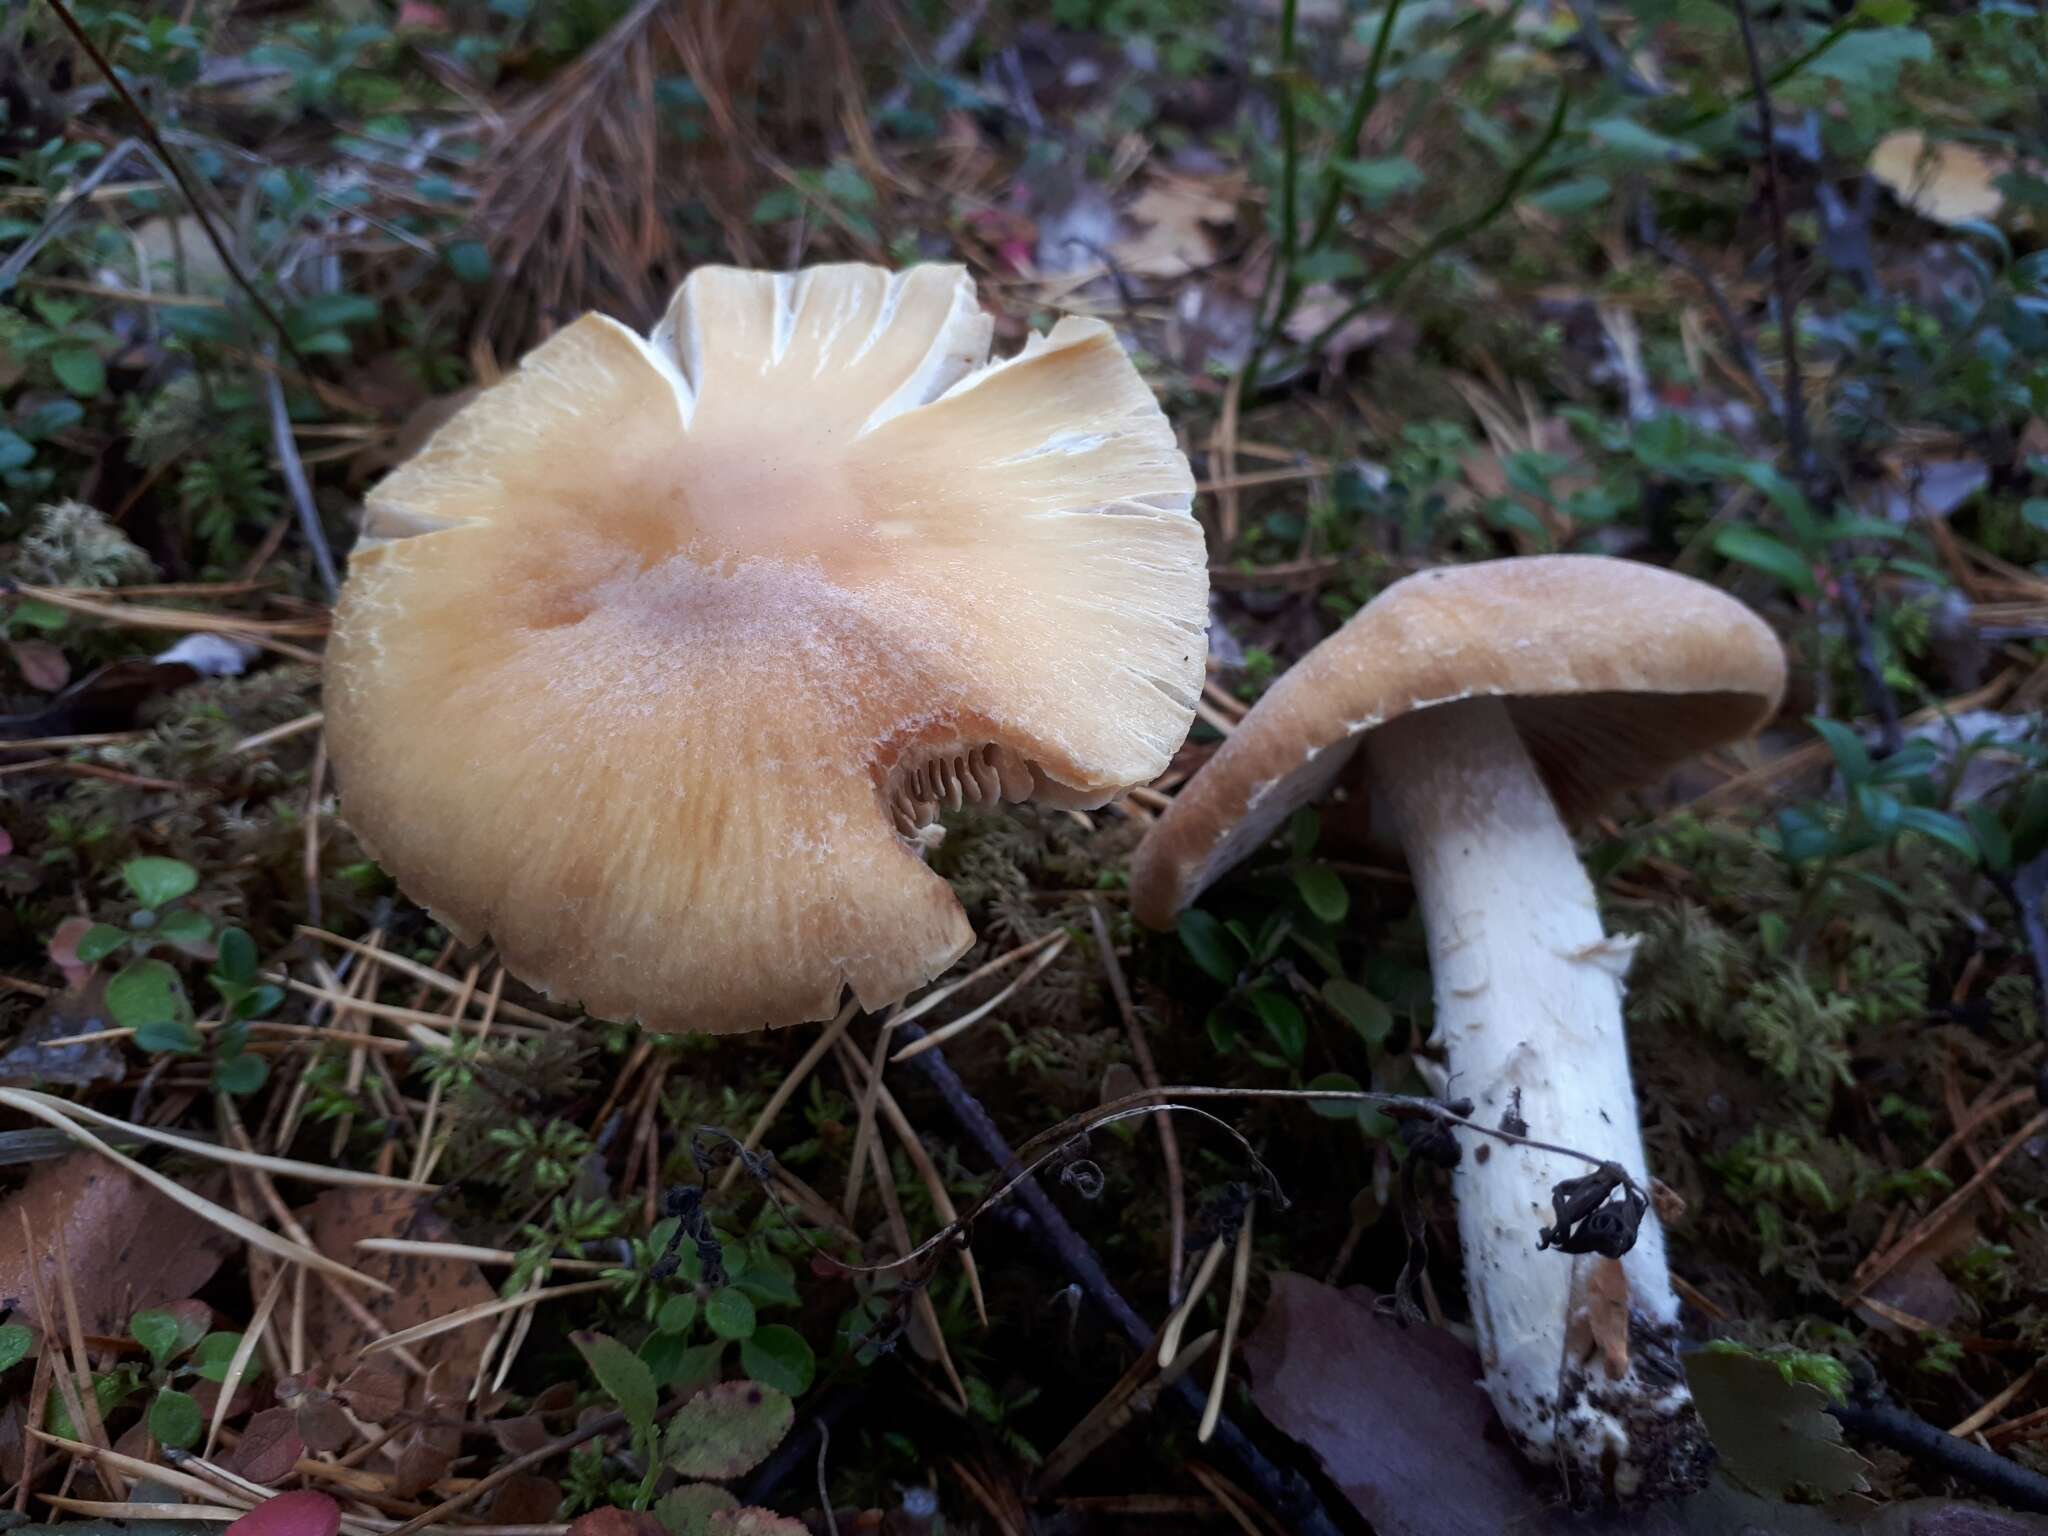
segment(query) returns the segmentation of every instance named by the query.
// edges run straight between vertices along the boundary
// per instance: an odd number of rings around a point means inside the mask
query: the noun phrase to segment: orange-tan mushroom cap
[[[1478,697],[1501,698],[1563,816],[1576,820],[1622,789],[1648,783],[1698,751],[1752,734],[1774,715],[1786,684],[1784,652],[1770,628],[1746,606],[1711,586],[1660,568],[1603,556],[1520,557],[1426,571],[1392,585],[1279,679],[1148,831],[1131,866],[1133,912],[1148,925],[1166,929],[1199,893],[1263,843],[1289,815],[1330,788],[1368,732],[1405,715]]]
[[[692,273],[650,341],[599,315],[568,325],[465,409],[371,495],[329,650],[328,729],[346,819],[408,892],[466,940],[491,936],[514,975],[598,1014],[668,1030],[756,1028],[830,1016],[848,985],[870,1009],[898,999],[957,960],[973,937],[955,897],[921,859],[919,830],[946,804],[1034,795],[1091,805],[1161,772],[1186,734],[1205,663],[1206,564],[1187,464],[1161,411],[1107,326],[1065,319],[1011,360],[988,363],[989,324],[962,269],[844,266],[778,275],[709,267]]]

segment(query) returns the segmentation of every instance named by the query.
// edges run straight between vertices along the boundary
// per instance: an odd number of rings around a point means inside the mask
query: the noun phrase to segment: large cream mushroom
[[[329,650],[328,729],[346,819],[405,889],[464,939],[493,938],[514,975],[600,1015],[671,1031],[747,1029],[829,1017],[849,985],[864,1008],[884,1006],[949,967],[973,939],[958,901],[921,858],[941,807],[1033,797],[1087,807],[1159,774],[1186,735],[1205,660],[1206,567],[1188,467],[1157,404],[1106,325],[1066,318],[1006,362],[988,362],[991,327],[962,268],[839,265],[780,275],[709,267],[692,273],[649,340],[597,314],[569,324],[455,417],[371,494]]]
[[[1437,1032],[1455,1094],[1476,1101],[1476,1119],[1620,1164],[1642,1188],[1649,1185],[1623,1030],[1621,981],[1630,945],[1608,938],[1565,825],[1618,789],[1652,780],[1685,756],[1753,732],[1773,714],[1784,685],[1785,661],[1772,631],[1745,607],[1707,585],[1653,567],[1597,557],[1555,555],[1428,571],[1393,585],[1279,680],[1149,831],[1131,870],[1135,913],[1159,928],[1334,780],[1362,745],[1371,791],[1389,806],[1417,888],[1435,984]],[[1648,1499],[1694,1488],[1711,1458],[1677,1355],[1677,1307],[1656,1215],[1647,1213],[1621,1262],[1630,1312],[1627,1366],[1588,1357],[1569,1314],[1586,1303],[1597,1257],[1539,1253],[1538,1232],[1553,1223],[1552,1187],[1587,1172],[1581,1163],[1533,1148],[1484,1143],[1467,1148],[1454,1174],[1470,1304],[1492,1402],[1525,1455],[1560,1470],[1577,1498]]]

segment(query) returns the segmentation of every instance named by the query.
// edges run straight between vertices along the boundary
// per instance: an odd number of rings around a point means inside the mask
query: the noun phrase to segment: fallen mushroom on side
[[[1618,1164],[1644,1189],[1649,1183],[1623,1030],[1622,979],[1632,945],[1604,934],[1596,900],[1565,827],[1615,790],[1650,781],[1693,752],[1751,734],[1773,715],[1784,686],[1785,658],[1768,626],[1715,588],[1647,565],[1587,555],[1503,560],[1427,572],[1393,585],[1277,682],[1150,830],[1132,865],[1134,912],[1162,929],[1202,890],[1267,839],[1293,811],[1322,793],[1363,745],[1372,790],[1390,805],[1425,920],[1436,995],[1435,1028],[1456,1094],[1476,1101],[1475,1119]],[[1515,1441],[1534,1463],[1558,1468],[1575,1500],[1647,1501],[1699,1487],[1713,1459],[1678,1357],[1678,1310],[1655,1212],[1605,1205],[1613,1180],[1584,1183],[1586,1165],[1530,1147],[1484,1141],[1465,1147],[1454,1176],[1469,1298],[1491,1398]],[[1640,1218],[1620,1263],[1627,1282],[1628,1362],[1619,1377],[1570,1327],[1606,1249]]]
[[[1160,409],[1107,325],[1066,318],[1006,362],[988,362],[991,325],[963,268],[836,265],[783,274],[699,268],[648,340],[597,314],[568,325],[462,410],[370,495],[328,654],[327,727],[346,820],[403,887],[465,941],[491,936],[514,975],[594,1013],[667,1031],[748,1029],[830,1017],[848,986],[868,1009],[889,1004],[953,964],[973,938],[958,901],[922,860],[941,808],[1033,798],[1090,807],[1162,772],[1188,730],[1205,663],[1206,563],[1188,466]]]

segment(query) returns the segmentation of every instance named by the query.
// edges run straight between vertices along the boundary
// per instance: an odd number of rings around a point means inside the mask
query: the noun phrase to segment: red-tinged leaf
[[[552,1479],[532,1474],[516,1474],[499,1487],[489,1507],[491,1523],[502,1525],[545,1525],[555,1522],[563,1496],[561,1486]]]
[[[342,1408],[325,1391],[307,1391],[300,1396],[294,1408],[299,1433],[307,1446],[316,1451],[333,1452],[343,1450],[357,1439],[357,1431]]]
[[[92,919],[81,917],[69,917],[59,923],[46,945],[49,958],[63,974],[69,987],[83,986],[92,968],[78,958],[77,945],[95,925]]]
[[[322,1492],[303,1490],[281,1494],[265,1501],[227,1527],[227,1536],[338,1536],[341,1509],[333,1498]]]
[[[356,1418],[370,1424],[384,1424],[395,1418],[405,1404],[405,1382],[395,1369],[378,1362],[369,1362],[357,1366],[334,1390],[334,1394]]]
[[[810,1536],[808,1527],[798,1520],[763,1509],[752,1507],[714,1512],[709,1518],[706,1526],[710,1536]]]
[[[404,1500],[416,1498],[449,1474],[455,1451],[431,1431],[416,1432],[400,1453],[396,1468],[390,1476],[390,1486],[393,1495]]]
[[[568,1527],[568,1536],[665,1536],[665,1526],[651,1513],[630,1511],[615,1507],[606,1507],[589,1511],[573,1520]]]
[[[34,690],[45,693],[54,693],[64,688],[70,678],[70,665],[62,650],[47,642],[35,639],[8,642],[8,650],[24,681]]]
[[[489,1425],[492,1435],[501,1449],[513,1456],[525,1455],[537,1450],[553,1438],[539,1414],[529,1414],[493,1421]]]
[[[270,1485],[290,1476],[305,1453],[305,1445],[298,1431],[296,1414],[289,1408],[273,1407],[261,1411],[252,1418],[239,1443],[227,1459],[228,1469],[254,1482]]]
[[[753,1381],[733,1381],[711,1387],[691,1399],[671,1420],[664,1458],[684,1478],[723,1479],[739,1476],[763,1462],[789,1432],[795,1412],[787,1394]]]

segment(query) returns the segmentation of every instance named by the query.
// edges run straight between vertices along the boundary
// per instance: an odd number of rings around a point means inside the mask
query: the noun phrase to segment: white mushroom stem
[[[1436,1037],[1448,1051],[1449,1095],[1475,1101],[1474,1119],[1490,1127],[1525,1122],[1527,1135],[1621,1164],[1645,1190],[1649,1185],[1624,1035],[1621,980],[1631,945],[1604,935],[1592,887],[1503,702],[1475,699],[1419,710],[1368,734],[1365,744],[1376,785],[1390,802],[1421,904],[1435,985]],[[1502,1420],[1531,1460],[1560,1469],[1578,1499],[1646,1499],[1696,1486],[1712,1457],[1676,1355],[1678,1304],[1668,1277],[1664,1237],[1654,1212],[1644,1214],[1634,1247],[1621,1259],[1628,1299],[1627,1363],[1618,1376],[1573,1312],[1585,1310],[1597,1257],[1538,1250],[1538,1229],[1553,1224],[1552,1187],[1593,1171],[1578,1159],[1468,1136],[1454,1178],[1469,1297],[1489,1393]]]

